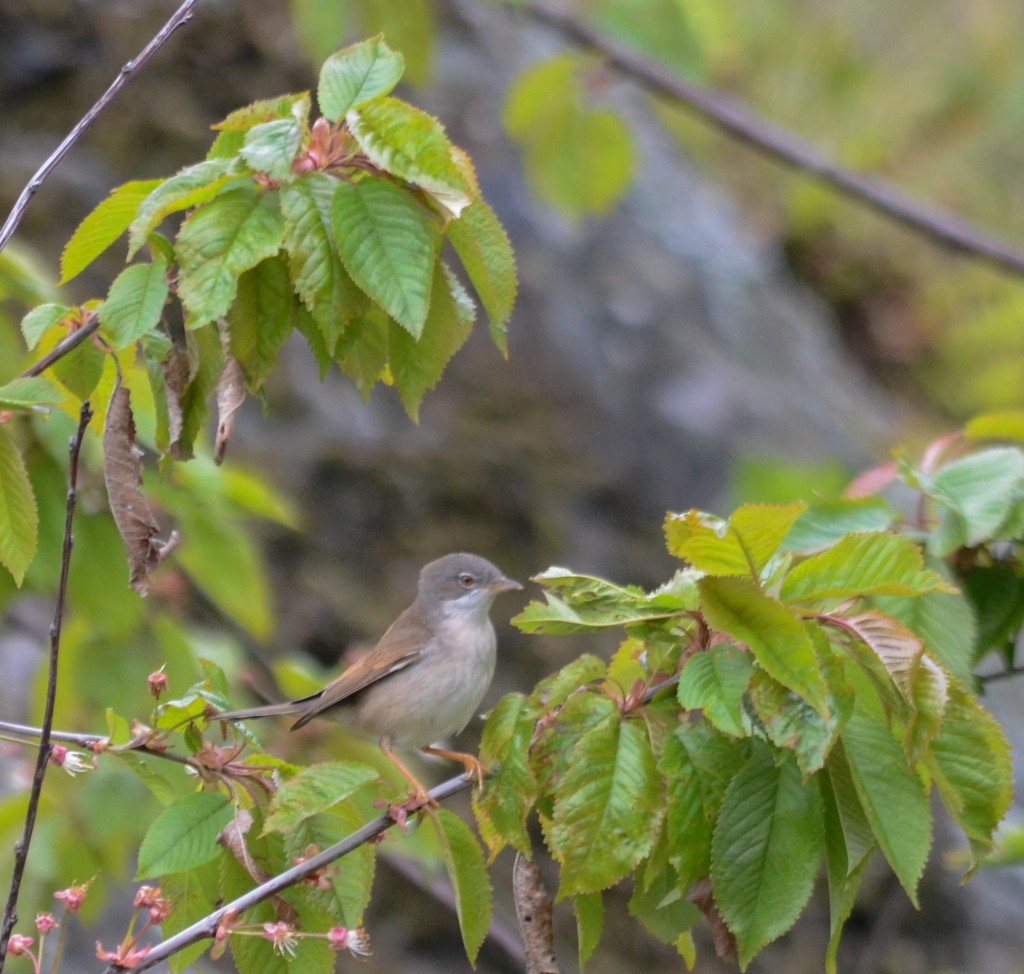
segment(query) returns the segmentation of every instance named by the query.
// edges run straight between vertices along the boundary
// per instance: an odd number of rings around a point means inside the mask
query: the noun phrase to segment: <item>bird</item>
[[[425,788],[393,751],[414,749],[461,762],[480,787],[486,770],[473,755],[436,747],[435,743],[459,733],[474,716],[491,682],[496,662],[496,635],[488,613],[498,593],[522,589],[522,584],[509,578],[491,562],[475,554],[458,551],[425,564],[419,574],[416,599],[394,621],[374,647],[361,656],[319,692],[300,699],[218,713],[216,720],[241,720],[271,716],[297,716],[293,730],[318,717],[342,721],[358,734],[377,738],[381,750],[413,787],[414,808],[431,802]]]

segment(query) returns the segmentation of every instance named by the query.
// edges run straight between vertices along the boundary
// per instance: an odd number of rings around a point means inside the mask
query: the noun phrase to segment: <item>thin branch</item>
[[[200,766],[189,757],[162,748],[150,746],[137,740],[117,745],[111,744],[108,735],[52,730],[49,735],[51,741],[59,741],[78,745],[94,751],[98,744],[100,753],[113,753],[140,752],[151,756],[194,767]],[[42,734],[42,728],[5,721],[0,721],[0,734],[10,734],[25,738],[39,738]]]
[[[717,128],[779,162],[799,170],[894,221],[948,249],[980,259],[1015,275],[1024,275],[1024,251],[994,237],[953,213],[921,203],[881,180],[850,171],[785,130],[756,115],[742,103],[717,92],[692,83],[578,21],[539,3],[515,3],[514,9],[559,32],[574,45],[599,54],[618,71],[653,92],[681,104]]]
[[[212,938],[225,915],[242,913],[364,845],[394,826],[396,822],[385,812],[355,832],[300,864],[291,868],[224,905],[182,931],[154,946],[142,961],[131,969],[137,971],[146,970],[200,940]],[[435,802],[441,802],[471,787],[472,781],[464,775],[443,782],[428,793]],[[105,969],[104,974],[122,974],[122,968],[112,963]]]
[[[76,349],[98,330],[100,323],[98,315],[92,311],[81,326],[67,336],[45,356],[24,370],[17,378],[24,378],[38,376],[57,361],[64,357]],[[114,362],[118,363],[115,355]]]
[[[67,153],[88,129],[98,116],[135,75],[167,41],[173,33],[192,19],[192,9],[199,0],[185,0],[161,29],[135,58],[123,66],[118,75],[105,92],[74,127],[32,177],[16,201],[0,232],[0,251],[2,251],[17,229],[32,198]]]
[[[1006,669],[977,676],[979,680],[982,684],[987,684],[1013,678],[1024,674],[1024,667],[1018,667],[1014,666]]]
[[[69,485],[67,495],[63,545],[59,581],[53,621],[50,628],[50,651],[48,680],[42,725],[39,737],[39,749],[31,787],[22,838],[15,845],[13,870],[9,894],[0,931],[0,971],[3,970],[9,938],[18,919],[17,904],[41,795],[43,781],[51,752],[51,733],[56,697],[60,643],[73,544],[72,524],[76,501],[80,450],[87,426],[92,416],[90,404],[87,400],[82,403],[77,431],[70,441]]]

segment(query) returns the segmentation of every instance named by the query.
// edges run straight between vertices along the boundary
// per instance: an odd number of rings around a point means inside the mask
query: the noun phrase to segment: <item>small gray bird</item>
[[[382,750],[414,787],[416,801],[426,802],[426,790],[391,750],[415,748],[462,762],[469,773],[482,780],[483,768],[474,756],[429,746],[435,742],[460,732],[471,720],[490,684],[495,668],[496,637],[488,612],[497,593],[523,588],[484,558],[468,553],[453,553],[431,562],[420,571],[417,598],[384,633],[379,642],[318,693],[298,700],[221,713],[216,719],[234,720],[277,715],[298,715],[293,730],[318,717],[340,720],[359,733],[378,738]]]

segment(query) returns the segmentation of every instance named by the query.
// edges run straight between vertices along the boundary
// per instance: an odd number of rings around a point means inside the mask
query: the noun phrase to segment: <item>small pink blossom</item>
[[[132,969],[138,966],[145,958],[151,950],[151,946],[147,945],[137,948],[132,946],[130,942],[124,942],[114,951],[108,951],[103,948],[101,942],[96,941],[96,954],[98,959],[113,962],[116,966],[126,969]]]
[[[172,904],[170,900],[162,896],[160,887],[142,886],[137,892],[133,905],[137,908],[148,908],[150,921],[155,924],[162,923],[172,911]]]
[[[12,956],[21,956],[27,954],[29,948],[34,944],[34,938],[12,933],[8,941],[8,953]]]
[[[263,924],[264,936],[271,941],[275,952],[279,954],[294,957],[298,943],[298,939],[292,926],[283,922]]]
[[[66,889],[54,893],[54,898],[63,901],[67,911],[74,913],[79,911],[87,894],[91,882],[91,881],[78,885],[74,885]]]
[[[167,676],[163,666],[160,669],[149,674],[148,679],[149,692],[154,698],[158,700],[161,694],[167,690],[169,685]]]
[[[45,933],[59,925],[54,916],[48,912],[41,912],[37,914],[35,922],[37,929],[40,933]]]
[[[335,950],[347,949],[355,956],[369,956],[371,952],[369,935],[364,928],[354,928],[336,927],[327,932],[328,945]]]

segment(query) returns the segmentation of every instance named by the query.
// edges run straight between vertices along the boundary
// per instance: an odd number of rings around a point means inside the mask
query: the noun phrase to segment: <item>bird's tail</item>
[[[260,706],[225,712],[215,715],[214,720],[239,720],[272,716],[293,715],[303,710],[297,702],[287,701],[280,703]]]

